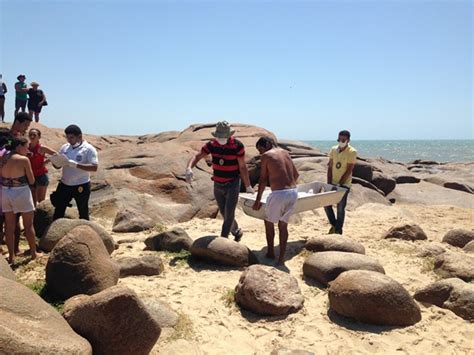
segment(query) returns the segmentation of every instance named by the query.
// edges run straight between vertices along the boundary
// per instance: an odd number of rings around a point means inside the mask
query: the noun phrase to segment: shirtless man
[[[272,192],[267,198],[266,202],[265,219],[265,229],[268,249],[266,257],[273,259],[275,257],[274,252],[274,236],[275,238],[274,224],[278,223],[279,232],[280,252],[278,260],[278,265],[284,265],[286,247],[288,238],[288,229],[287,229],[289,218],[294,210],[298,195],[296,187],[296,182],[299,175],[288,152],[282,149],[277,147],[274,141],[271,137],[262,137],[256,142],[256,147],[261,155],[261,172],[256,200],[253,206],[253,210],[259,210],[262,206],[261,201],[262,195],[269,181]]]

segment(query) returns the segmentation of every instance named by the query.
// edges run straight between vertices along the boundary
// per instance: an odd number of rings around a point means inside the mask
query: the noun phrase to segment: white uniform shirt
[[[68,143],[64,144],[60,149],[59,153],[65,155],[68,159],[73,160],[79,164],[89,164],[98,165],[98,158],[96,149],[92,145],[85,141],[78,147],[74,148]],[[75,186],[84,184],[90,182],[90,173],[86,171],[77,168],[67,167],[63,167],[61,182],[66,185],[71,186]]]

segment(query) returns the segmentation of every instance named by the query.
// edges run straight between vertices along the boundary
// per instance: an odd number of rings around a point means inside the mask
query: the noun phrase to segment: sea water
[[[417,159],[426,160],[431,160],[439,162],[474,162],[474,140],[351,140],[351,144],[358,152],[359,156],[367,158],[375,158],[382,157],[389,160],[407,163]],[[338,143],[335,141],[329,141],[314,140],[305,142],[317,148],[323,152],[329,152],[330,148]]]

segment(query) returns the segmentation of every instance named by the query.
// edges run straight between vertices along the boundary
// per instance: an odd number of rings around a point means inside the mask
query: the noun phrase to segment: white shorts
[[[2,187],[2,209],[4,213],[8,212],[21,213],[31,212],[35,210],[32,195],[29,186],[25,186],[15,187]]]
[[[296,202],[298,197],[298,193],[296,188],[291,189],[279,190],[272,191],[266,200],[266,208],[265,212],[266,216],[266,220],[272,223],[276,223],[282,221],[288,223],[290,215],[292,214],[295,208]]]

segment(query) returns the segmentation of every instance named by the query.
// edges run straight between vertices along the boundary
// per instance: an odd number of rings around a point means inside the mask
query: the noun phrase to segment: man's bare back
[[[266,169],[268,178],[272,191],[295,188],[296,186],[296,181],[299,175],[294,165],[288,152],[280,148],[272,148],[264,153],[261,158],[262,160],[262,169]]]

